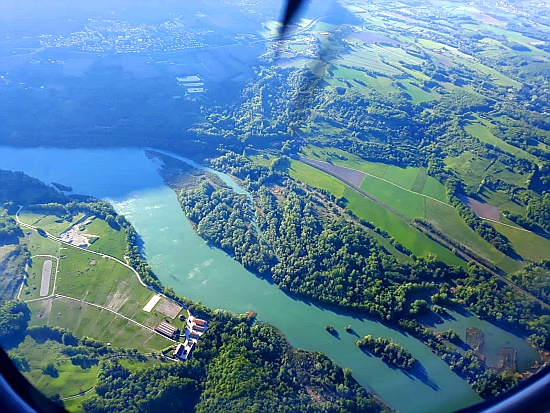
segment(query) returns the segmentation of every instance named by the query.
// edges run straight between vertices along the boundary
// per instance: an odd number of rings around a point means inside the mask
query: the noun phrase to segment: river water
[[[306,349],[322,351],[341,366],[351,368],[357,381],[366,388],[375,392],[392,407],[403,412],[444,412],[459,409],[481,400],[465,382],[452,372],[443,361],[417,340],[369,319],[362,319],[349,313],[332,311],[290,297],[271,284],[256,277],[222,251],[208,246],[194,231],[180,208],[175,193],[165,186],[157,172],[159,161],[147,158],[141,149],[60,149],[0,147],[0,168],[23,171],[48,183],[55,182],[72,187],[76,192],[110,200],[118,212],[125,215],[134,226],[144,242],[144,254],[163,285],[172,286],[177,293],[203,303],[214,309],[226,309],[238,313],[257,311],[259,320],[273,325],[282,331],[293,346]],[[388,367],[379,359],[366,355],[355,346],[354,340],[367,334],[391,338],[408,349],[420,363],[421,367],[410,373]],[[491,334],[496,334],[503,340],[513,341],[524,349],[529,347],[526,342],[505,331],[492,326]],[[331,335],[324,328],[329,324],[336,328],[338,337]],[[357,335],[347,333],[343,328],[350,324]],[[467,326],[467,317],[460,322]],[[523,360],[528,366],[533,360]],[[479,328],[482,321],[475,319]]]

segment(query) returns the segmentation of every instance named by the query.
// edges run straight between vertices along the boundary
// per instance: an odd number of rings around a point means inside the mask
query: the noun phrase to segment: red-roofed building
[[[180,333],[180,330],[176,327],[164,321],[163,321],[156,328],[155,326],[155,331],[156,331],[170,338],[176,340]]]

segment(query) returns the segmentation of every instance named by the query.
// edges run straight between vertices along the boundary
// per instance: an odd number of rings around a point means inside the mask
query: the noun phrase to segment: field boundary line
[[[415,224],[412,220],[376,198],[364,190],[348,181],[344,178],[337,175],[337,173],[328,169],[324,169],[324,165],[332,165],[319,160],[320,165],[315,162],[308,163],[307,161],[312,161],[307,158],[300,157],[300,160],[329,175],[334,177],[360,194],[376,203],[383,208],[401,218],[404,222],[428,236],[436,242],[449,250],[454,251],[461,258],[468,262],[473,262],[481,268],[485,269],[488,273],[499,279],[512,288],[535,301],[548,310],[550,305],[544,302],[527,291],[523,289],[506,277],[493,270],[483,263],[476,257],[466,250],[459,249],[435,233]]]
[[[543,234],[535,232],[519,226],[515,226],[498,221],[493,220],[486,218],[480,218],[483,220],[487,221],[504,226],[514,229],[519,230],[530,233],[546,238],[548,236],[545,234]]]
[[[453,206],[445,202],[425,194],[420,193],[406,188],[401,186],[381,177],[359,170],[338,165],[331,164],[327,162],[312,159],[304,157],[300,157],[300,161],[302,161],[307,164],[316,163],[327,164],[325,165],[346,169],[364,174],[365,175],[379,180],[385,182],[398,188],[405,191],[430,199],[434,201],[442,204],[451,208],[455,208]]]
[[[113,256],[74,245],[63,240],[53,235],[42,229],[40,230],[45,233],[47,238],[63,244],[72,248],[94,254],[106,259],[110,259],[118,263],[131,270],[137,278],[141,285],[153,292],[160,295],[168,300],[176,303],[186,309],[188,309],[186,305],[167,296],[163,293],[154,289],[143,281],[137,270],[127,263]],[[22,222],[19,218],[20,211],[24,208],[19,204],[19,208],[15,215],[16,221],[19,225],[32,230],[38,232],[38,227]],[[128,259],[125,255],[123,259]]]
[[[56,293],[53,298],[62,298],[78,302],[92,306],[112,313],[122,318],[139,326],[144,329],[148,330],[172,342],[176,343],[176,341],[158,332],[152,328],[142,324],[131,318],[112,310],[105,306],[94,303],[91,303],[84,300],[71,297]]]

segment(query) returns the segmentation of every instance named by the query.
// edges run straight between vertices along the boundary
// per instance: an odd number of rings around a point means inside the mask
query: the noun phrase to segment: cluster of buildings
[[[186,319],[183,334],[186,340],[182,343],[178,343],[175,350],[173,354],[174,358],[178,359],[183,361],[189,358],[194,347],[196,343],[200,337],[208,328],[206,320],[191,316]]]
[[[89,19],[88,24],[84,30],[71,33],[67,36],[40,35],[39,40],[42,47],[66,47],[80,51],[99,52],[113,51],[119,53],[131,53],[159,51],[172,51],[196,48],[205,46],[203,33],[191,29],[186,26],[181,18],[175,18],[160,24],[143,24],[136,26],[132,26],[128,22],[116,20],[99,20]]]
[[[176,327],[168,322],[162,321],[160,324],[155,327],[155,331],[168,337],[174,340],[178,339],[180,335],[180,330]]]

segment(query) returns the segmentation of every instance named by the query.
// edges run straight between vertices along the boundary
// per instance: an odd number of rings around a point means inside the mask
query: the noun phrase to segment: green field
[[[50,340],[40,343],[27,336],[23,342],[16,348],[10,351],[10,354],[24,357],[28,362],[30,368],[28,372],[23,373],[26,378],[43,393],[48,396],[58,393],[61,397],[66,397],[74,395],[87,390],[93,387],[97,381],[98,365],[83,370],[80,366],[74,365],[67,356],[62,353],[64,345]],[[59,377],[54,378],[43,373],[41,368],[49,363],[53,363],[59,373]]]
[[[97,251],[117,258],[122,260],[124,256],[126,248],[126,232],[122,229],[117,230],[110,227],[106,221],[92,217],[90,223],[86,225],[84,232],[98,236],[99,238],[90,245],[89,249],[93,251]]]
[[[142,285],[132,270],[107,256],[86,251],[68,246],[41,236],[32,230],[26,240],[27,246],[33,255],[46,254],[59,257],[59,269],[56,285],[55,293],[85,301],[81,302],[60,298],[28,302],[32,312],[31,324],[36,325],[44,324],[66,328],[79,336],[86,335],[122,347],[135,347],[145,350],[159,350],[169,345],[170,341],[116,314],[121,314],[149,327],[155,327],[165,316],[157,311],[146,312],[142,309],[154,293]],[[42,264],[47,257],[34,257],[29,272],[28,285],[23,288],[21,298],[26,300],[39,298]],[[119,232],[112,230],[104,221],[94,220],[89,224],[99,231],[103,228],[106,234]],[[96,304],[106,308],[102,309],[86,303]]]
[[[416,255],[425,257],[429,255],[435,255],[441,260],[450,265],[458,265],[465,266],[466,264],[463,260],[454,255],[450,250],[431,240],[422,233],[410,226],[395,215],[366,198],[350,188],[348,188],[345,195],[348,200],[348,208],[359,217],[371,222],[379,228],[385,231],[397,240]]]
[[[121,359],[119,362],[120,365],[126,368],[131,371],[139,370],[139,369],[165,363],[167,362],[158,358],[149,357],[146,361],[144,361],[133,359]]]
[[[448,202],[444,185],[432,177],[427,175],[427,170],[424,168],[417,168],[411,167],[403,168],[378,162],[374,162],[366,161],[356,155],[350,153],[336,148],[322,148],[309,145],[301,148],[301,153],[308,158],[320,160],[344,167],[361,171],[373,176],[381,178],[415,192],[429,196],[444,202]]]
[[[24,223],[39,227],[51,234],[55,236],[59,236],[63,232],[85,216],[82,212],[78,214],[69,221],[66,220],[58,216],[54,215],[38,214],[24,210],[19,214],[19,219]]]
[[[87,368],[83,368],[72,363],[69,357],[62,352],[66,345],[52,340],[36,340],[27,335],[24,340],[15,348],[9,351],[11,357],[17,356],[23,358],[27,362],[27,367],[23,369],[23,375],[40,391],[47,396],[59,394],[61,398],[67,398],[92,390],[84,395],[64,400],[65,410],[72,412],[82,411],[82,403],[97,394],[93,389],[96,385],[99,369],[97,364]],[[154,356],[150,356],[145,360],[140,361],[133,359],[119,359],[120,364],[132,371],[139,368],[143,368],[167,362]],[[56,378],[42,372],[42,368],[50,363],[53,364],[58,374]],[[130,340],[139,340],[143,338],[137,335]],[[148,350],[144,346],[141,350]]]
[[[424,189],[428,176],[428,172],[426,168],[419,168],[416,175],[415,179],[410,189],[414,192],[421,193],[423,193]]]
[[[68,330],[80,337],[88,336],[106,343],[111,343],[114,347],[129,348],[136,348],[143,351],[159,351],[173,344],[165,338],[148,330],[109,311],[101,309],[91,305],[63,298],[28,303],[33,315],[31,324],[36,325],[46,324],[50,326],[57,326]]]
[[[356,155],[350,153],[337,148],[322,148],[310,145],[301,147],[301,153],[306,157],[332,163],[336,165],[358,170],[375,176],[382,177],[389,165],[376,162],[369,162],[364,160]]]
[[[481,237],[463,221],[455,208],[445,205],[430,199],[426,199],[426,219],[432,222],[439,230],[443,232],[452,239],[457,241],[465,245],[478,254],[493,262],[499,262],[503,260],[505,255],[497,250],[497,249]]]
[[[70,412],[81,412],[83,409],[83,403],[93,397],[96,393],[95,391],[91,391],[91,392],[85,395],[78,397],[66,400],[64,400],[64,405],[66,410]]]
[[[503,192],[499,191],[495,191],[488,189],[484,187],[482,191],[478,193],[478,197],[483,201],[499,207],[501,211],[506,210],[519,214],[525,214],[525,206],[518,202],[515,202],[510,199],[509,195]]]
[[[413,185],[415,184],[416,179],[419,172],[419,168],[415,168],[411,167],[403,168],[392,165],[390,165],[386,170],[382,176],[383,179],[393,183],[403,188],[411,190]],[[423,189],[423,185],[417,192],[421,193]],[[427,175],[427,171],[423,170],[422,175]]]
[[[492,126],[491,123],[485,120],[479,118],[474,122],[469,122],[464,128],[466,132],[483,142],[491,145],[511,154],[528,160],[532,162],[538,162],[536,157],[521,149],[511,145],[504,141],[503,141],[492,134],[489,128]]]
[[[341,150],[330,148],[325,149],[309,146],[302,149],[303,154],[311,158],[327,161],[333,164],[363,171],[376,176],[366,176],[361,188],[382,202],[411,219],[417,217],[427,219],[450,238],[459,242],[495,264],[506,272],[515,271],[524,264],[506,256],[481,237],[466,224],[455,209],[446,203],[445,187],[434,178],[427,175],[426,168],[400,168],[396,166],[364,161],[358,157]],[[416,254],[420,254],[418,246],[414,249],[409,246],[415,241],[403,236],[407,231],[390,224],[388,220],[401,220],[373,203],[367,212],[360,204],[369,200],[357,202],[357,195],[346,190],[345,195],[349,202],[348,207],[360,217],[372,222],[378,227],[387,231]],[[311,178],[317,174],[311,168],[307,174],[311,182],[324,183],[326,188],[336,187],[334,194],[342,194],[342,189],[338,180],[327,175],[323,178],[324,182],[320,182],[321,177]],[[489,201],[497,206],[508,207],[511,202],[504,193],[491,194],[501,198],[498,202]],[[519,208],[508,208],[514,212]],[[438,255],[442,255],[441,250]]]
[[[354,47],[351,52],[342,56],[343,57],[336,62],[342,65],[354,67],[359,67],[374,72],[391,75],[396,75],[401,73],[401,71],[383,62],[378,51],[368,47]]]
[[[290,175],[295,179],[312,186],[326,190],[336,196],[344,196],[348,201],[347,207],[359,217],[373,223],[377,227],[386,231],[402,244],[418,256],[426,256],[433,253],[446,263],[454,265],[465,265],[464,261],[455,256],[452,252],[438,244],[407,224],[398,217],[350,188],[337,179],[310,166],[296,161],[291,161]],[[410,194],[423,200],[421,196],[414,194]]]
[[[68,221],[57,216],[51,215],[38,214],[23,210],[19,217],[22,222],[38,227],[55,236],[58,236],[75,224],[79,223],[77,227],[79,234],[87,235],[91,242],[89,250],[96,251],[122,259],[124,257],[126,241],[126,232],[122,229],[114,229],[105,221],[92,216],[86,218],[86,214],[80,213]]]
[[[431,91],[427,91],[413,84],[411,80],[405,80],[397,83],[405,87],[407,92],[410,96],[412,100],[415,104],[432,100],[438,98],[439,94],[435,92]]]
[[[390,206],[410,219],[419,218],[424,218],[425,214],[425,197],[421,195],[401,189],[396,186],[380,180],[374,177],[366,176],[361,185],[361,189],[373,196],[378,200],[385,204]]]
[[[504,225],[495,223],[491,223],[498,231],[508,238],[515,251],[525,259],[533,261],[537,261],[546,259],[550,259],[550,239],[538,235],[531,232],[525,231],[519,228],[514,228]],[[503,223],[507,223],[516,226],[516,225],[505,219]]]
[[[466,151],[458,156],[448,156],[445,160],[446,165],[458,173],[461,179],[468,185],[477,188],[486,176],[491,176],[520,187],[524,186],[527,176],[511,171],[510,168],[503,164],[498,160],[483,158],[470,151]]]
[[[323,189],[338,197],[344,196],[345,186],[341,181],[327,174],[325,174],[312,167],[301,162],[291,161],[291,165],[288,171],[289,174],[292,178],[312,186]]]
[[[455,48],[445,44],[425,39],[419,39],[418,43],[422,45],[425,49],[431,50],[430,54],[437,60],[444,65],[457,64],[462,64],[480,73],[481,77],[489,77],[491,81],[500,86],[511,87],[517,89],[521,89],[521,83],[507,76],[492,68],[481,63],[477,60]]]
[[[445,187],[436,179],[430,176],[428,176],[425,183],[422,193],[443,202],[447,202],[447,198],[446,191]]]

